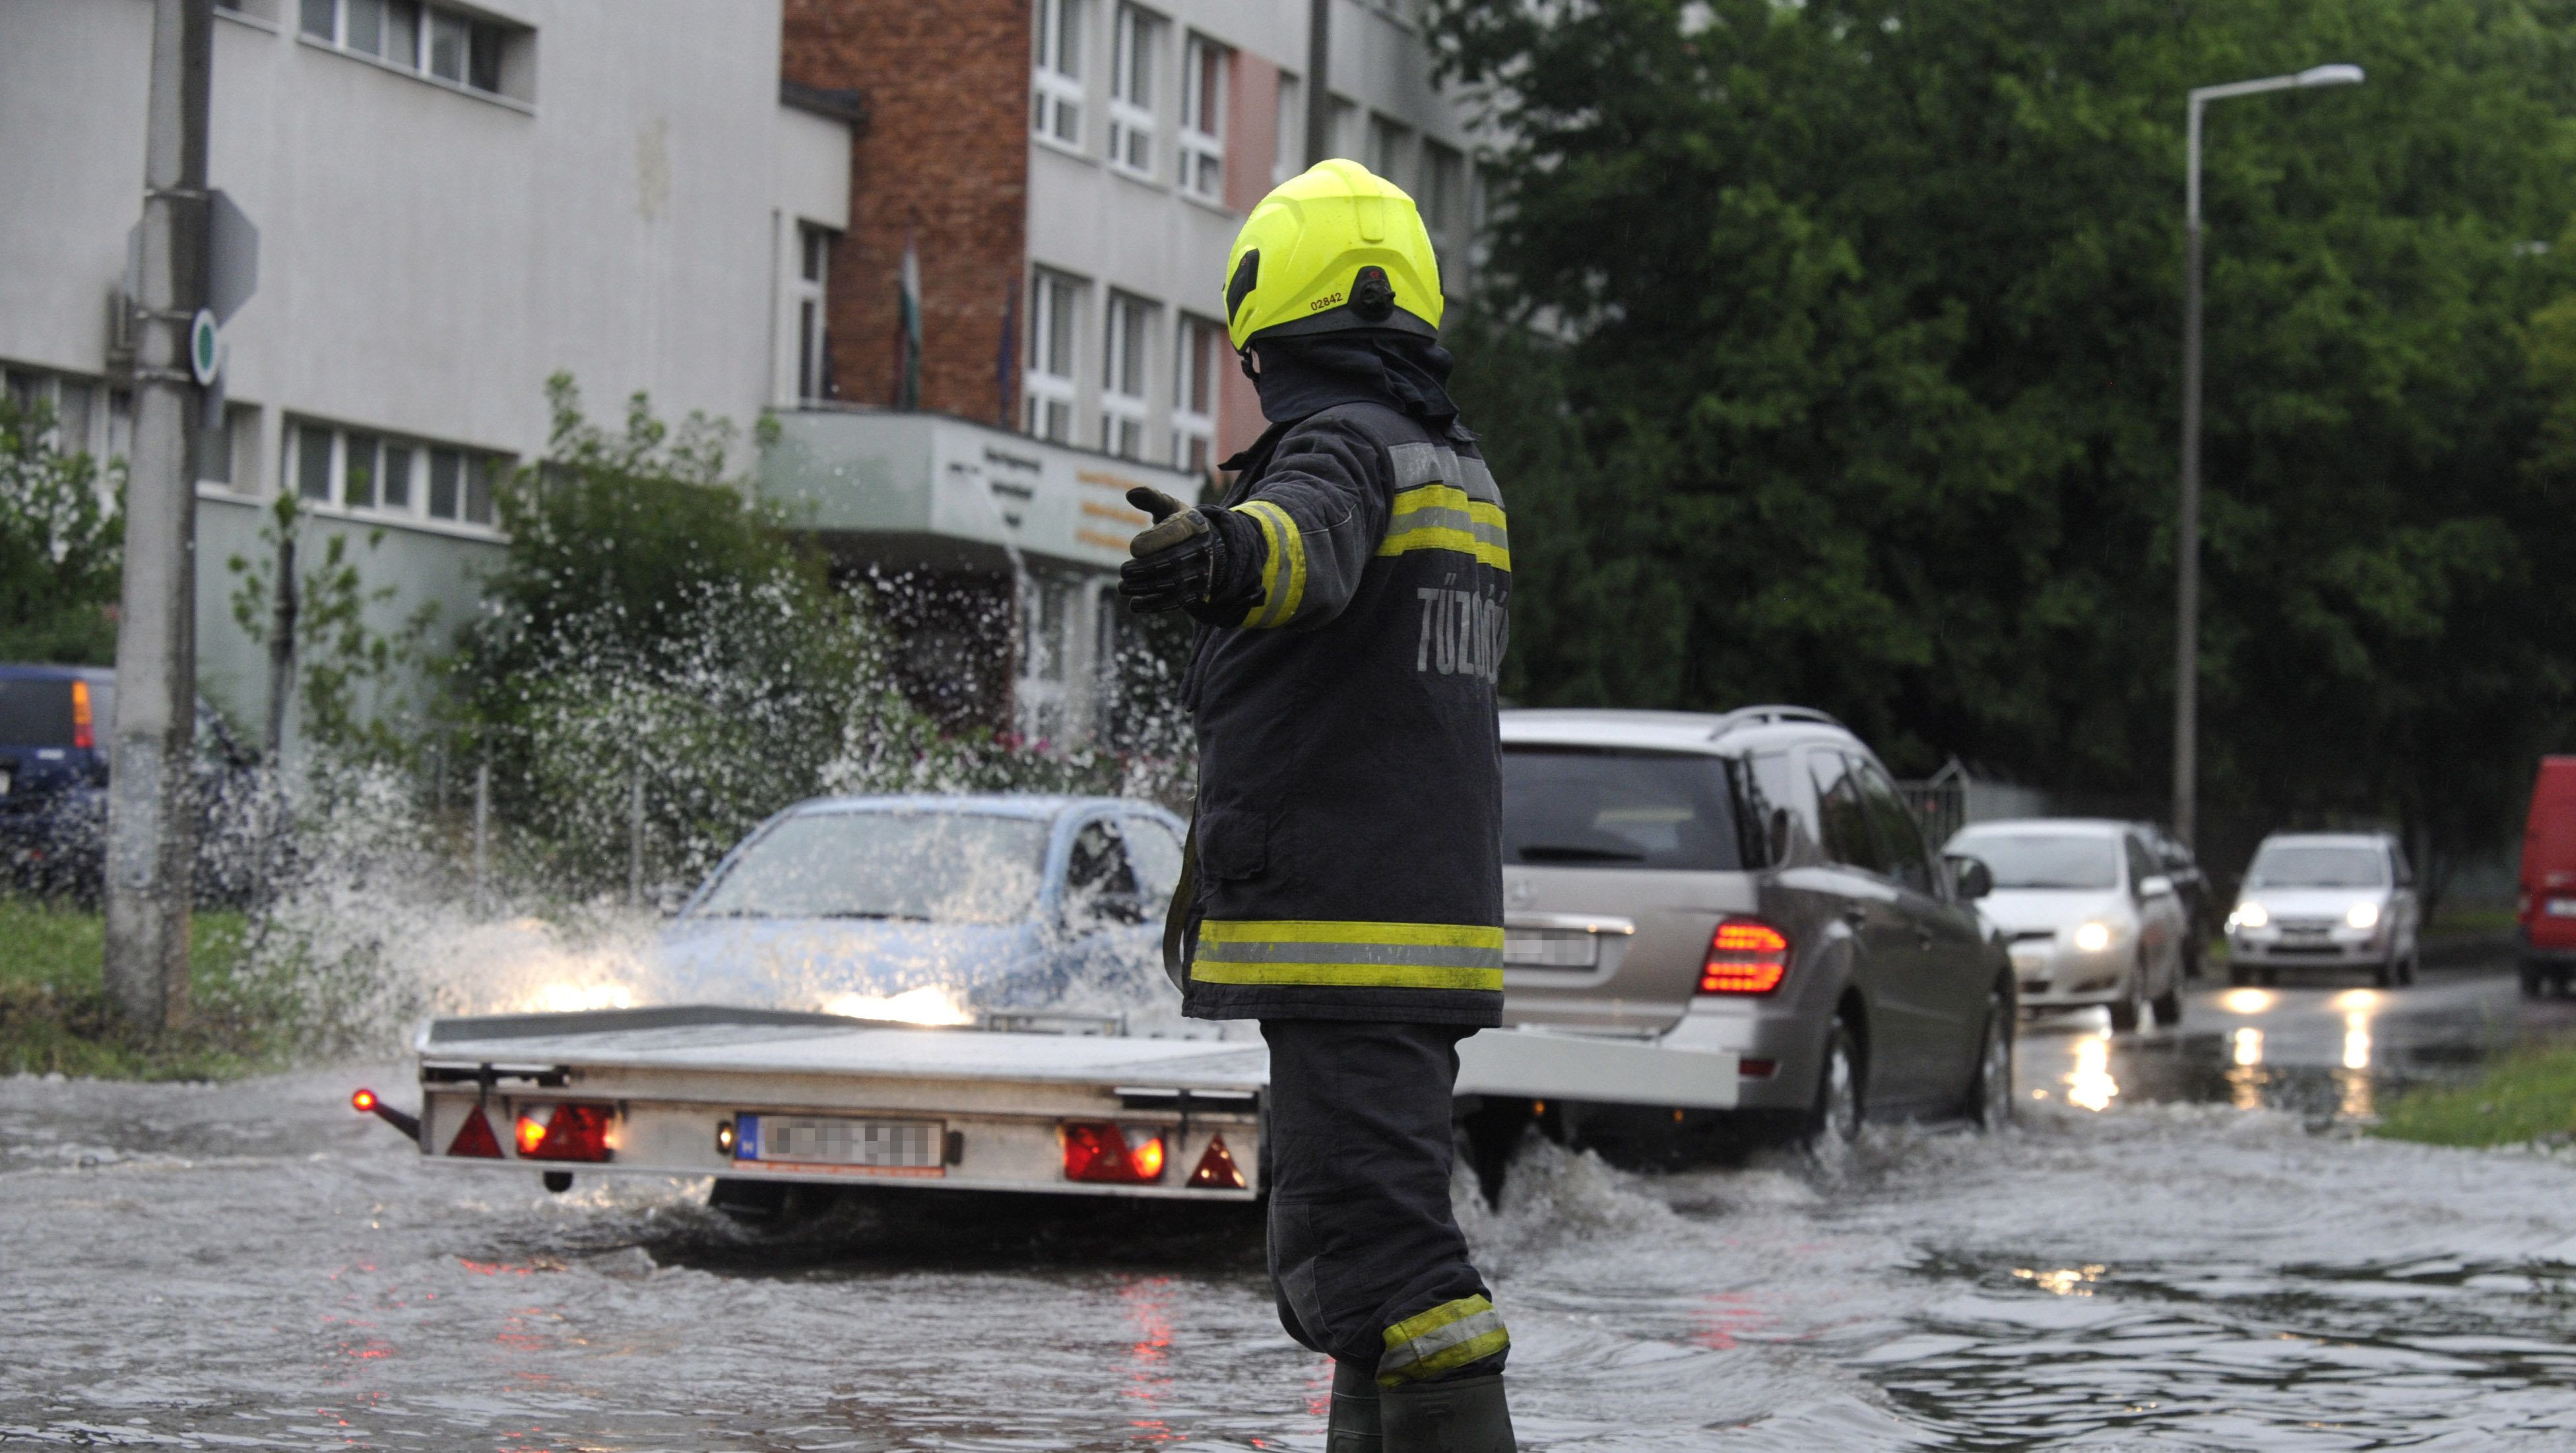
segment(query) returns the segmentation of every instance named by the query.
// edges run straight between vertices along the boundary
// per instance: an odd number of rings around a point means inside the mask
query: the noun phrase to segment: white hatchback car
[[[2282,968],[2360,968],[2369,971],[2380,988],[2414,983],[2420,961],[2419,902],[2403,847],[2389,834],[2272,834],[2257,849],[2227,923],[2233,983],[2277,983]]]
[[[1944,855],[1981,861],[1992,875],[1993,892],[1978,905],[2006,940],[2025,1010],[2106,1006],[2115,1030],[2134,1030],[2149,1010],[2159,1026],[2179,1023],[2188,925],[2188,908],[2133,823],[2087,819],[2021,819],[1974,823],[1952,836]]]

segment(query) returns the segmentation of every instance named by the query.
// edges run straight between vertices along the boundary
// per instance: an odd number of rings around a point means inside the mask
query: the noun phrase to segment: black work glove
[[[1127,491],[1128,502],[1148,512],[1157,523],[1134,537],[1130,546],[1132,559],[1121,567],[1120,591],[1137,614],[1156,613],[1207,602],[1226,572],[1227,554],[1224,533],[1214,526],[1203,509],[1188,507],[1162,491],[1140,486]]]

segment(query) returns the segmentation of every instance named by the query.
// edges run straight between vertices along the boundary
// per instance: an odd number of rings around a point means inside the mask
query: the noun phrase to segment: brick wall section
[[[897,281],[908,226],[914,229],[923,289],[921,404],[925,408],[998,423],[1003,405],[996,365],[1009,297],[1025,273],[1030,37],[1029,0],[784,0],[782,74],[787,80],[824,88],[860,87],[871,119],[853,149],[852,227],[836,254],[827,294],[835,381],[841,398],[874,405],[891,402],[898,316]]]
[[[1233,56],[1227,121],[1225,200],[1229,210],[1246,216],[1271,189],[1277,144],[1279,68],[1259,56],[1238,52]],[[1231,358],[1221,364],[1215,457],[1222,460],[1251,445],[1266,427],[1255,389]]]

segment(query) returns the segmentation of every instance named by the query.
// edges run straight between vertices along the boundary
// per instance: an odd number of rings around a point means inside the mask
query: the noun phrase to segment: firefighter
[[[1283,1323],[1298,1342],[1335,1359],[1329,1453],[1495,1453],[1515,1447],[1500,1376],[1510,1340],[1449,1208],[1457,1041],[1501,1021],[1503,952],[1497,676],[1506,638],[1510,564],[1501,496],[1444,386],[1451,360],[1436,340],[1443,304],[1434,252],[1411,197],[1356,163],[1332,159],[1279,186],[1251,213],[1231,251],[1223,296],[1230,334],[1271,427],[1223,468],[1238,472],[1222,503],[1192,508],[1150,489],[1129,496],[1156,521],[1134,539],[1120,588],[1137,611],[1184,610],[1199,623],[1183,689],[1200,745],[1200,790],[1183,880],[1167,925],[1166,957],[1191,1017],[1260,1020],[1272,1064],[1262,1176],[1269,1190],[1269,1265]]]

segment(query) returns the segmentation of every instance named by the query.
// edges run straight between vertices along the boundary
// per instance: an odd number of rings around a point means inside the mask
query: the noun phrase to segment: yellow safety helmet
[[[1259,336],[1294,336],[1358,328],[1394,328],[1435,337],[1444,310],[1437,259],[1413,198],[1353,160],[1326,160],[1275,188],[1253,209],[1233,245],[1228,261],[1225,294],[1230,341],[1239,352]]]

